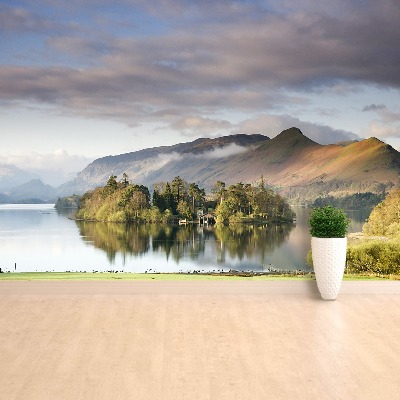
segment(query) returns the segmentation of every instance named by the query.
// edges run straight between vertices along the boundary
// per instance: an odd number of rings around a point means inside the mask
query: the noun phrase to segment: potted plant
[[[318,288],[323,300],[335,300],[339,292],[346,262],[347,232],[349,221],[343,210],[328,205],[321,208],[316,208],[312,210],[309,221],[311,237],[311,244],[313,264]]]

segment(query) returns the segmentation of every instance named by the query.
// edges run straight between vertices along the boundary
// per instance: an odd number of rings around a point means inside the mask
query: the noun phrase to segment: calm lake
[[[198,271],[202,272],[235,270],[265,272],[272,269],[297,270],[308,270],[305,259],[310,247],[310,239],[308,223],[309,209],[298,207],[293,208],[297,216],[296,223],[292,225],[276,226],[256,226],[240,225],[232,227],[200,227],[196,225],[181,226],[143,225],[128,225],[108,223],[79,222],[68,219],[68,212],[62,213],[55,210],[53,205],[0,205],[0,267],[4,272],[67,271],[172,272]],[[361,231],[362,225],[369,214],[369,210],[346,212],[351,220],[350,232]]]

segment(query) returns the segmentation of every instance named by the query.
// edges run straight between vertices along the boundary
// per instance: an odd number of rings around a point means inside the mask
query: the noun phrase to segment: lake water
[[[181,226],[141,225],[128,225],[109,223],[79,222],[68,219],[71,212],[60,213],[51,205],[0,205],[0,267],[4,272],[65,271],[174,272],[197,271],[203,272],[236,270],[261,272],[273,269],[296,270],[308,270],[305,259],[310,247],[310,238],[308,225],[309,209],[299,207],[293,208],[297,216],[295,224],[280,226],[256,226],[240,225],[232,227],[200,227],[196,225]],[[348,215],[351,220],[350,232],[361,231],[363,222],[369,215],[369,211],[348,211]]]

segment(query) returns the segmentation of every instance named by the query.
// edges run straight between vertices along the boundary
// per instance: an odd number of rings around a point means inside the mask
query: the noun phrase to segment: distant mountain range
[[[0,193],[8,190],[11,188],[27,182],[30,180],[38,178],[38,176],[18,168],[14,165],[4,164],[0,164]]]
[[[347,142],[328,145],[321,145],[311,140],[296,128],[289,128],[272,139],[262,135],[231,135],[213,139],[203,138],[191,142],[168,146],[157,147],[120,155],[100,158],[92,162],[72,180],[58,187],[54,192],[56,196],[65,196],[73,194],[81,194],[86,191],[105,184],[112,173],[121,179],[123,172],[127,174],[130,181],[150,187],[155,183],[162,181],[171,181],[175,176],[179,176],[189,182],[195,182],[209,190],[218,180],[230,184],[239,182],[256,183],[263,177],[264,181],[292,200],[300,202],[311,201],[318,197],[329,195],[337,197],[366,192],[381,193],[395,186],[400,187],[400,153],[375,137],[356,142]],[[47,196],[51,195],[51,189],[42,184]],[[36,182],[36,187],[41,186]]]
[[[223,164],[238,155],[253,150],[270,138],[260,135],[245,135],[239,134],[212,139],[208,138],[201,138],[191,142],[168,146],[157,147],[120,155],[101,158],[94,161],[78,174],[76,178],[60,187],[62,193],[69,194],[74,193],[78,194],[104,184],[112,173],[120,178],[125,172],[134,183],[150,186],[156,182],[172,180],[176,176],[180,176],[188,181],[201,183],[201,185],[208,187],[215,183],[209,175],[222,168]]]
[[[0,164],[0,203],[8,203],[24,201],[28,202],[33,202],[52,201],[57,198],[57,190],[49,185],[45,185],[38,177],[37,175],[20,169],[14,165]]]

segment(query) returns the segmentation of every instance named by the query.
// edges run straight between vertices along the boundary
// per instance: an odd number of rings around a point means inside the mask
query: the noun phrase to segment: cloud
[[[249,148],[248,147],[240,146],[234,143],[231,143],[230,145],[223,147],[219,148],[215,148],[209,152],[197,156],[202,158],[217,159],[228,157],[243,153],[249,150]]]
[[[400,109],[396,110],[392,110],[384,105],[378,105],[372,104],[371,106],[367,106],[368,109],[377,113],[378,119],[371,121],[367,130],[369,135],[379,138],[400,138]]]
[[[147,172],[160,169],[161,168],[168,163],[183,160],[188,158],[215,159],[219,159],[232,156],[243,153],[249,150],[253,146],[246,147],[238,145],[236,143],[232,143],[228,145],[223,147],[216,147],[209,151],[197,154],[190,153],[190,155],[186,154],[180,154],[175,152],[164,154],[159,154],[146,169]]]
[[[210,135],[215,136],[229,129],[233,126],[230,122],[223,120],[217,120],[203,117],[199,116],[188,116],[179,119],[170,125],[171,128],[179,131],[186,135],[192,136],[201,135]]]
[[[371,104],[363,107],[362,111],[364,112],[371,111],[376,111],[385,109],[387,107],[383,104]]]
[[[55,23],[49,20],[31,12],[23,8],[15,8],[3,5],[0,5],[0,31],[38,32],[45,32],[53,29],[57,27]]]
[[[235,1],[224,0],[195,2],[184,0],[127,1],[89,0],[83,5],[78,0],[64,1],[37,0],[34,6],[0,7],[0,26],[8,49],[15,42],[34,33],[41,38],[36,45],[32,39],[24,41],[19,55],[26,53],[37,62],[14,65],[3,62],[0,66],[0,103],[5,111],[14,104],[44,106],[57,115],[73,115],[121,122],[130,127],[150,126],[167,131],[172,129],[186,136],[212,136],[234,132],[263,133],[272,136],[289,127],[296,126],[315,141],[325,143],[358,138],[354,133],[304,121],[288,115],[272,115],[286,113],[312,94],[342,96],[369,85],[400,90],[400,52],[396,51],[400,38],[398,26],[400,10],[396,1],[386,0],[374,2],[338,0],[334,2],[305,0]],[[368,132],[377,136],[396,135],[399,113],[377,103],[363,106],[362,112],[374,111],[380,119],[371,125]],[[52,20],[41,10],[54,5],[57,9]],[[238,115],[246,115],[247,120],[237,124]],[[314,108],[314,112],[336,112],[332,110]],[[220,115],[235,115],[232,119]]]
[[[368,134],[371,136],[383,139],[392,138],[400,138],[400,125],[395,126],[395,125],[388,124],[381,121],[372,121],[369,126],[368,130]]]
[[[300,120],[300,119],[287,115],[271,115],[263,114],[244,121],[238,124],[237,132],[248,134],[263,134],[271,138],[275,136],[285,129],[293,126],[297,127],[308,137],[320,144],[326,144],[335,143],[341,141],[352,140],[356,140],[360,139],[357,135],[351,132],[332,128],[328,126],[318,124]]]
[[[397,66],[400,62],[400,52],[394,51],[400,41],[398,22],[400,11],[393,2],[386,1],[364,7],[339,2],[343,8],[339,16],[334,15],[338,8],[326,2],[312,10],[309,1],[285,2],[287,13],[276,13],[257,2],[201,2],[194,6],[185,1],[160,1],[152,3],[151,9],[140,1],[132,4],[161,18],[161,11],[171,5],[177,16],[169,21],[170,28],[158,35],[122,37],[101,32],[96,36],[96,29],[92,29],[92,38],[83,37],[83,25],[75,34],[52,36],[48,33],[52,28],[46,21],[42,22],[30,11],[8,8],[3,19],[11,18],[8,29],[22,25],[21,30],[35,29],[49,35],[46,42],[49,51],[57,52],[67,60],[75,57],[83,62],[83,67],[75,68],[64,62],[63,66],[55,65],[18,67],[4,65],[0,67],[1,100],[22,102],[35,101],[56,106],[80,115],[118,120],[130,124],[155,119],[155,113],[165,108],[180,108],[180,114],[207,116],[223,109],[257,112],[289,104],[290,100],[284,90],[302,92],[337,87],[343,81],[400,87],[400,77]],[[377,25],[381,29],[370,29]],[[346,10],[354,13],[347,15]],[[183,17],[177,17],[183,11]]]
[[[100,56],[112,52],[112,43],[109,43],[98,40],[92,40],[85,37],[69,36],[49,37],[46,42],[47,46],[53,50],[70,56],[88,61],[93,60],[97,61]]]

